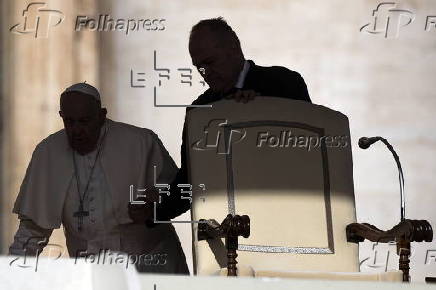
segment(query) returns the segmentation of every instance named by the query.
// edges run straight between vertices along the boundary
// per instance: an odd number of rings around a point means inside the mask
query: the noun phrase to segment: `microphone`
[[[369,148],[372,144],[380,140],[381,137],[361,137],[359,140],[358,144],[361,149],[365,149]]]
[[[399,174],[400,191],[401,199],[401,220],[403,221],[405,218],[405,211],[404,190],[404,178],[402,169],[399,157],[395,151],[392,146],[385,138],[378,136],[374,137],[361,137],[358,142],[359,147],[363,149],[367,149],[368,148],[373,144],[378,141],[382,141],[390,151],[392,154],[396,162]]]

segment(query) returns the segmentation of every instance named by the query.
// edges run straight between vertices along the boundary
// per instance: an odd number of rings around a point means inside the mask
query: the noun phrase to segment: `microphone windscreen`
[[[369,148],[370,144],[371,146],[370,139],[370,138],[365,137],[361,137],[358,142],[358,144],[361,149],[365,149]]]

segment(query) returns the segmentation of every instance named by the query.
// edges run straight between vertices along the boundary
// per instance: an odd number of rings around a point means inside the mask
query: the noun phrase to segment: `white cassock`
[[[40,250],[41,239],[31,237],[49,237],[53,229],[63,224],[69,255],[75,257],[81,254],[101,254],[103,250],[108,249],[113,252],[121,252],[137,256],[137,268],[146,272],[189,273],[185,257],[175,230],[171,224],[159,224],[153,227],[133,223],[128,214],[128,206],[130,199],[130,187],[133,186],[133,192],[158,184],[170,184],[177,172],[177,167],[157,136],[150,130],[106,119],[102,128],[99,141],[101,148],[82,156],[74,152],[69,145],[65,130],[61,130],[51,135],[38,144],[33,154],[12,212],[19,214],[20,224],[9,252],[14,255],[24,255],[23,247],[30,253]],[[84,217],[81,231],[78,230],[78,218],[73,216],[78,210],[82,196],[84,209],[89,214]],[[74,158],[79,178],[74,173]]]

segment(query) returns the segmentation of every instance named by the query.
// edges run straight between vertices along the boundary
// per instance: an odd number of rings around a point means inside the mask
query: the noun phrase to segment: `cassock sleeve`
[[[32,220],[27,218],[24,216],[20,216],[20,222],[19,227],[14,237],[14,240],[9,249],[9,255],[25,256],[35,256],[41,253],[43,249],[47,244],[52,233],[53,229],[46,229],[42,228],[35,224]]]

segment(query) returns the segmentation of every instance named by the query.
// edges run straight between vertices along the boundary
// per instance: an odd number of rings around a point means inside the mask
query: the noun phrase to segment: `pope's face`
[[[229,46],[224,39],[218,37],[212,33],[207,29],[202,30],[198,31],[191,37],[189,45],[189,50],[192,60],[193,65],[196,66],[202,76],[212,91],[219,93],[225,92],[233,88],[237,81],[239,74],[242,69],[244,60],[243,57],[237,48]],[[199,70],[204,69],[204,71]]]
[[[62,118],[70,146],[81,155],[87,154],[96,148],[101,128],[104,122],[106,114],[106,110],[101,108],[97,101],[91,96],[77,92],[70,92],[65,94],[61,98],[61,111],[59,112]]]

